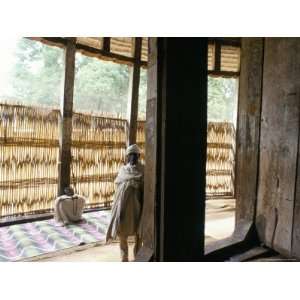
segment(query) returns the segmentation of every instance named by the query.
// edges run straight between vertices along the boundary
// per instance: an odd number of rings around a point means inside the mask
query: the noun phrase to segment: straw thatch
[[[239,72],[240,68],[240,49],[239,47],[227,46],[222,46],[221,49],[221,71],[235,72]]]
[[[89,198],[88,207],[95,207],[103,204],[109,206],[114,192],[114,186],[113,182],[121,165],[124,164],[126,143],[126,130],[127,124],[125,120],[115,118],[101,117],[94,116],[75,113],[73,116],[72,154],[72,163],[71,167],[72,177],[72,182],[77,192]]]
[[[58,174],[58,122],[59,112],[55,110],[0,104],[0,217],[32,214],[49,212],[53,211],[53,201],[57,194]],[[113,182],[120,166],[124,164],[127,133],[127,121],[123,119],[74,113],[73,118],[71,180],[76,192],[88,197],[87,208],[110,206],[114,191],[114,186]],[[207,195],[233,195],[235,134],[233,125],[228,123],[208,123],[207,177]],[[137,142],[143,151],[142,159],[144,162],[145,130],[145,121],[139,121],[137,128]]]
[[[210,71],[214,69],[215,59],[215,49],[214,45],[210,44],[208,46],[208,70],[210,70]]]
[[[110,50],[113,54],[114,53],[130,57],[133,57],[134,51],[133,52],[134,44],[134,38],[128,37],[115,37],[110,39]]]
[[[142,44],[141,51],[142,49],[141,55],[141,59],[142,61],[146,61],[147,63],[148,59],[148,38],[144,37],[143,39],[142,37]]]
[[[207,143],[207,152],[206,175],[206,193],[208,197],[227,196],[234,197],[234,181],[235,159],[235,129],[232,123],[222,122],[208,122]]]
[[[101,49],[103,48],[103,38],[97,37],[77,37],[76,39],[76,43],[86,45],[92,47],[92,48]]]
[[[54,111],[45,109],[2,104],[0,107],[0,141],[1,145],[0,150],[0,216],[31,213],[41,211],[45,212],[52,207],[52,199],[57,195],[57,179],[58,173],[57,169],[58,149],[58,111]]]

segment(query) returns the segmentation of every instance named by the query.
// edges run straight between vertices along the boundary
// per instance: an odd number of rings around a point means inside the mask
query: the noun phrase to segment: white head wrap
[[[135,144],[131,145],[126,149],[126,156],[133,153],[140,154],[141,152],[139,147]]]

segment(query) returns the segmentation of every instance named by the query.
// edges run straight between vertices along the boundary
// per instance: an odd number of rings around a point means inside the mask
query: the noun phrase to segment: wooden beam
[[[236,78],[240,76],[240,72],[224,71],[220,71],[208,70],[208,75],[213,77],[217,77],[232,78]]]
[[[133,65],[134,61],[135,61],[133,57],[129,57],[119,54],[108,52],[111,50],[104,46],[109,50],[105,50],[105,48],[101,49],[97,49],[89,46],[78,43],[76,45],[76,49],[81,52],[88,56],[96,57],[104,60],[108,60],[120,63],[122,64]],[[30,37],[29,39],[31,39],[39,41],[48,45],[56,46],[61,47],[65,47],[67,43],[67,38],[55,37],[50,37],[34,38]],[[143,61],[140,61],[139,63],[141,67],[147,67],[147,62]],[[108,39],[102,43],[107,44],[108,44],[107,40],[111,38],[105,38],[103,39]]]
[[[230,38],[214,37],[212,38],[208,38],[208,43],[211,44],[215,44],[217,40],[221,45],[223,45],[237,47],[241,47],[241,42],[242,38]]]
[[[240,73],[239,87],[237,129],[236,156],[236,174],[235,178],[236,204],[236,230],[238,230],[239,224],[246,221],[250,222],[254,222],[257,193],[258,170],[259,150],[260,126],[262,89],[263,73],[263,64],[264,38],[242,38],[241,75]]]
[[[65,66],[64,89],[63,96],[60,109],[59,128],[59,152],[58,175],[59,182],[58,187],[58,194],[60,195],[64,193],[64,188],[70,185],[70,176],[71,154],[72,117],[73,107],[73,94],[74,90],[75,68],[76,40],[77,39],[68,39],[65,50]]]
[[[137,127],[138,109],[139,92],[140,74],[140,66],[141,48],[142,38],[135,38],[134,53],[133,52],[134,58],[134,64],[130,74],[129,96],[127,117],[128,123],[128,145],[135,144],[136,142]]]

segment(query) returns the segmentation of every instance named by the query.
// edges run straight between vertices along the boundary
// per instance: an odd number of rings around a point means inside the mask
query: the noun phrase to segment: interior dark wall
[[[161,124],[157,137],[157,157],[160,164],[157,171],[158,187],[156,196],[157,206],[156,256],[159,261],[195,261],[203,259],[204,249],[204,234],[206,155],[207,115],[207,38],[157,38],[157,94],[158,120]]]

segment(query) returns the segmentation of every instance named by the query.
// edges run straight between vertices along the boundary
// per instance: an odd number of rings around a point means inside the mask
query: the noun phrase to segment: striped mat
[[[110,211],[99,211],[84,214],[82,222],[78,224],[63,226],[57,223],[53,219],[9,226],[0,228],[0,262],[8,262],[21,260],[73,247],[86,244],[104,241],[106,231],[110,218]]]

